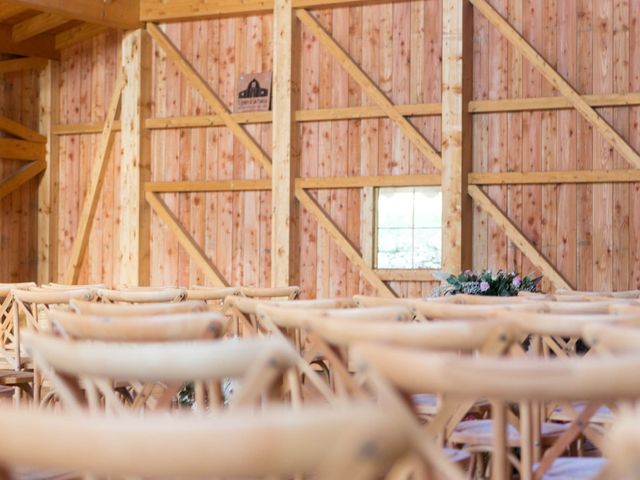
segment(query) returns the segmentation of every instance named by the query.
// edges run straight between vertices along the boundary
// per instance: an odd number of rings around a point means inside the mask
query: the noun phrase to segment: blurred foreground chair
[[[54,388],[64,407],[77,410],[83,408],[84,396],[80,393],[79,385],[85,389],[90,408],[99,411],[98,393],[104,397],[107,409],[117,413],[127,410],[126,404],[114,394],[113,384],[118,381],[143,384],[162,383],[166,385],[184,385],[192,381],[195,386],[197,409],[203,411],[208,407],[214,409],[221,407],[221,382],[228,378],[239,379],[240,387],[233,397],[232,405],[254,404],[265,396],[282,399],[282,391],[280,387],[286,378],[292,385],[287,397],[295,406],[300,404],[299,387],[297,383],[299,369],[304,366],[302,360],[292,347],[281,339],[263,338],[240,340],[214,341],[122,343],[95,341],[74,341],[48,335],[31,334],[25,337],[25,342]],[[146,396],[132,406],[142,409],[150,397]],[[334,399],[329,391],[329,402]],[[165,398],[158,403],[166,405]],[[169,389],[169,393],[172,397],[175,392]]]
[[[356,404],[337,408],[316,408],[297,411],[279,409],[260,413],[240,410],[212,416],[161,416],[157,415],[110,417],[66,413],[61,415],[32,411],[0,409],[0,421],[3,431],[0,441],[0,463],[3,467],[4,478],[10,478],[17,467],[30,467],[45,471],[61,471],[121,478],[141,477],[184,478],[230,477],[235,478],[286,478],[311,475],[320,480],[354,479],[381,479],[407,451],[407,439],[394,420],[370,404]]]
[[[425,391],[432,391],[461,398],[488,398],[492,403],[494,426],[492,455],[492,479],[510,479],[507,470],[507,450],[510,446],[507,425],[509,404],[519,404],[521,421],[521,459],[519,463],[520,479],[554,478],[554,472],[561,470],[565,478],[594,478],[604,466],[605,460],[597,458],[565,458],[560,456],[581,431],[586,418],[601,405],[621,399],[640,399],[640,382],[635,381],[640,364],[640,354],[601,358],[594,357],[544,360],[537,358],[509,359],[458,357],[373,344],[361,344],[356,347],[360,371],[375,388],[384,402],[393,414],[411,418],[398,393],[410,394]],[[556,440],[545,453],[538,465],[532,465],[532,420],[529,406],[531,402],[560,401],[588,401],[588,407]],[[431,440],[421,431],[422,442]],[[576,470],[582,472],[579,476],[571,476]]]

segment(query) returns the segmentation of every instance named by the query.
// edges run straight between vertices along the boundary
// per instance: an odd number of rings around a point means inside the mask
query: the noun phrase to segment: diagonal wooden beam
[[[95,158],[92,165],[87,191],[78,224],[78,229],[72,246],[69,263],[64,276],[64,284],[75,284],[78,280],[82,260],[89,240],[89,236],[106,170],[107,160],[112,148],[114,136],[113,127],[125,81],[124,73],[120,71],[117,78],[115,86],[109,105],[103,130],[101,134]]]
[[[44,136],[24,125],[14,121],[4,116],[0,116],[0,130],[20,138],[27,141],[39,143],[46,143],[48,139]],[[44,60],[45,64],[49,61]]]
[[[368,76],[310,13],[303,9],[297,9],[296,15],[302,23],[320,42],[369,96],[384,112],[391,120],[395,122],[415,147],[440,170],[442,169],[442,160],[440,155],[437,151],[424,137],[409,120],[402,115],[397,108]]]
[[[27,164],[18,169],[16,172],[5,178],[0,181],[0,199],[8,195],[33,178],[43,171],[46,167],[46,162],[43,160],[38,160]]]
[[[392,298],[397,297],[392,289],[383,282],[373,269],[368,266],[363,258],[356,248],[344,233],[326,213],[313,197],[301,187],[295,187],[295,193],[296,197],[302,206],[310,213],[314,216],[319,225],[325,229],[333,239],[341,250],[350,261],[359,267],[364,277],[377,291],[379,295]]]
[[[12,30],[12,39],[16,42],[21,42],[28,39],[69,22],[69,18],[58,15],[59,14],[44,12],[13,25]]]
[[[148,191],[145,194],[145,198],[150,206],[175,236],[178,241],[186,251],[190,258],[192,258],[203,272],[208,277],[219,287],[227,287],[230,285],[221,273],[211,262],[202,248],[198,245],[190,234],[180,223],[178,219],[156,193]]]
[[[533,244],[526,237],[521,231],[500,209],[491,198],[486,195],[477,185],[469,185],[468,190],[469,194],[477,205],[491,217],[505,233],[508,237],[536,267],[540,269],[544,276],[549,279],[554,286],[559,289],[574,289],[564,277]]]
[[[168,36],[156,25],[152,23],[147,23],[146,29],[166,54],[174,63],[178,69],[197,90],[220,118],[251,154],[262,166],[271,177],[272,172],[272,167],[270,159],[260,146],[234,118],[228,109],[211,88],[205,80],[179,51]]]
[[[486,0],[470,0],[482,15],[530,62],[572,105],[613,147],[626,161],[636,168],[640,168],[640,156],[612,127],[605,119],[601,117],[569,83],[535,50],[533,46],[502,17]]]

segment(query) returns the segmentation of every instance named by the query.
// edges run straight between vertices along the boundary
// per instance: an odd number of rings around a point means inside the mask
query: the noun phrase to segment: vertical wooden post
[[[40,179],[38,191],[38,247],[37,281],[41,284],[58,280],[58,243],[57,239],[58,229],[58,214],[57,207],[58,203],[59,167],[59,137],[52,133],[53,125],[59,122],[59,63],[53,60],[49,60],[46,67],[41,71],[39,78],[39,130],[41,134],[47,137],[46,152],[46,169]]]
[[[123,39],[122,52],[122,63],[126,80],[121,99],[121,171],[119,176],[120,186],[120,200],[122,207],[122,214],[119,231],[119,283],[132,286],[149,284],[150,270],[149,260],[150,252],[150,210],[144,198],[144,183],[150,180],[150,132],[145,129],[144,120],[149,117],[151,88],[151,42],[147,32],[140,29],[126,34]]]
[[[275,0],[274,6],[273,97],[272,104],[273,126],[273,137],[272,222],[272,274],[271,283],[274,287],[295,284],[299,281],[297,273],[299,269],[298,215],[295,197],[295,179],[298,174],[300,153],[297,126],[294,119],[294,111],[298,107],[299,87],[299,71],[300,51],[299,26],[294,14],[291,0]]]
[[[443,6],[442,103],[442,160],[443,164],[442,177],[443,203],[443,270],[456,274],[467,268],[471,268],[472,260],[472,217],[473,213],[471,199],[467,193],[467,177],[472,165],[472,119],[467,106],[472,97],[473,75],[473,8],[468,0],[447,1]]]

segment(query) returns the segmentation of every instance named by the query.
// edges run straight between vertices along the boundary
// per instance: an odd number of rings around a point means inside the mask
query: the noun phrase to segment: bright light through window
[[[379,188],[377,199],[377,244],[376,266],[380,269],[406,269],[441,268],[442,232],[442,193],[440,187],[404,187],[402,188]]]

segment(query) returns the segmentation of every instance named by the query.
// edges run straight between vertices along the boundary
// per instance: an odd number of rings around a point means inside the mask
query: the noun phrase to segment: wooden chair
[[[109,315],[105,316],[95,315],[87,315],[61,310],[50,310],[49,315],[54,331],[64,337],[77,339],[122,342],[155,342],[182,341],[221,337],[226,330],[228,322],[227,318],[218,312],[210,311],[199,311],[187,313],[180,312],[176,313],[151,315]]]
[[[289,300],[297,299],[302,289],[298,286],[288,286],[286,287],[265,288],[247,287],[240,287],[240,294],[246,297],[258,299],[270,299],[285,298]]]
[[[604,466],[604,460],[582,459],[563,459],[558,457],[580,433],[585,421],[600,405],[620,399],[636,399],[640,397],[640,383],[635,380],[640,364],[640,355],[559,359],[526,358],[505,360],[485,357],[459,357],[451,355],[427,353],[421,351],[374,344],[360,344],[355,349],[360,371],[377,390],[382,398],[398,417],[403,413],[401,401],[395,391],[409,394],[424,391],[432,391],[461,398],[485,397],[491,400],[496,427],[493,434],[492,479],[510,478],[507,474],[507,405],[513,403],[520,404],[522,441],[521,450],[520,479],[541,478],[544,474],[552,478],[554,469],[561,469],[569,476],[572,469],[583,468],[586,461],[593,476]],[[559,401],[588,401],[588,407],[557,439],[545,453],[539,465],[532,465],[532,439],[530,433],[533,428],[529,407],[530,402]],[[423,441],[430,440],[423,435]]]
[[[218,312],[213,311],[173,312],[169,314],[143,315],[138,310],[148,310],[152,304],[133,305],[111,304],[89,304],[105,307],[109,310],[120,309],[117,315],[84,315],[62,310],[50,310],[50,316],[54,333],[69,338],[84,340],[95,340],[109,342],[167,342],[212,339],[223,337],[229,322],[225,316]],[[170,385],[151,383],[147,384],[119,382],[114,387],[133,403],[138,398],[147,398],[153,393],[161,390],[164,401],[159,407],[164,408],[179,392],[182,385],[178,384]],[[46,405],[52,403],[55,399],[56,392],[52,390],[44,395],[41,404]],[[183,305],[194,302],[186,302],[172,305]],[[203,307],[203,303],[195,302],[198,307]],[[157,304],[157,308],[168,304]]]
[[[101,283],[91,284],[65,284],[55,283],[51,282],[51,283],[41,285],[40,288],[51,289],[66,290],[85,289],[96,290],[109,288],[106,284]]]
[[[361,480],[382,478],[407,451],[408,440],[397,424],[382,411],[370,404],[354,404],[336,408],[307,408],[297,411],[277,409],[258,414],[240,410],[210,417],[150,415],[118,418],[71,413],[55,415],[46,412],[0,409],[0,423],[3,427],[3,434],[0,438],[0,463],[3,467],[4,478],[12,478],[11,472],[24,466],[46,471],[77,472],[76,476],[91,474],[112,478],[153,477],[175,478],[306,478],[310,475],[320,480],[348,479]]]
[[[151,342],[139,343],[129,342],[75,341],[49,335],[31,333],[25,336],[25,342],[54,388],[64,406],[76,410],[82,408],[83,396],[79,394],[78,385],[85,387],[90,407],[96,410],[98,395],[104,396],[108,410],[119,413],[125,410],[124,403],[114,394],[113,381],[119,381],[141,385],[159,383],[167,385],[183,385],[189,382],[194,382],[197,408],[203,411],[207,406],[213,410],[221,405],[220,382],[227,378],[242,378],[240,391],[235,393],[233,400],[236,405],[252,404],[258,401],[263,394],[269,394],[273,387],[280,386],[286,377],[291,386],[286,392],[294,406],[301,404],[297,380],[303,362],[291,346],[281,339],[271,338],[258,338],[242,340],[182,342]],[[146,403],[150,396],[145,395],[141,399],[135,398],[133,408],[154,407]],[[160,398],[159,405],[166,405],[166,398]],[[172,399],[175,391],[168,388],[168,394]],[[333,397],[329,391],[328,401],[333,401]],[[75,379],[73,384],[69,385],[69,379]]]
[[[197,300],[205,302],[210,305],[214,306],[218,309],[222,309],[224,299],[228,296],[233,296],[241,294],[239,287],[226,287],[222,288],[206,287],[194,285],[187,290],[186,299],[189,300]]]
[[[581,296],[589,298],[597,297],[595,298],[627,299],[640,299],[640,290],[635,290],[619,291],[615,292],[611,291],[578,291],[572,290],[560,289],[555,291],[555,295],[558,297],[569,295],[570,296]]]
[[[386,305],[402,305],[410,309],[414,314],[416,318],[423,321],[451,319],[484,319],[491,318],[498,307],[502,309],[524,311],[537,311],[541,309],[541,306],[527,302],[503,302],[499,301],[495,304],[471,303],[472,304],[457,303],[453,301],[446,301],[439,302],[427,300],[415,299],[391,299],[378,297],[358,296],[353,296],[360,306],[367,307]]]
[[[0,284],[0,346],[3,352],[7,349],[11,349],[14,341],[13,320],[12,312],[13,298],[11,294],[11,290],[27,290],[36,284],[32,282],[24,282],[26,283]],[[6,361],[7,357],[4,353],[3,357]]]
[[[256,306],[256,314],[258,325],[258,330],[287,339],[291,342],[309,365],[319,365],[325,373],[329,384],[340,392],[349,391],[353,392],[353,386],[348,379],[340,362],[336,362],[336,352],[321,338],[315,334],[314,327],[315,323],[335,322],[358,326],[364,323],[391,322],[408,322],[413,318],[411,313],[405,306],[389,306],[369,308],[333,308],[329,309],[321,308],[327,306],[338,307],[344,304],[340,301],[323,301],[302,301],[276,303],[272,302],[264,302]],[[298,305],[303,302],[315,302],[304,308]]]
[[[157,303],[126,304],[118,303],[114,304],[108,303],[101,303],[72,299],[69,303],[70,309],[78,313],[87,315],[110,316],[126,316],[163,315],[182,313],[189,313],[200,312],[209,310],[207,306],[203,301],[193,300],[188,300],[183,302],[171,303],[165,303],[161,302]]]
[[[628,480],[637,478],[640,471],[640,424],[640,415],[636,412],[633,413],[629,412],[621,416],[612,427],[603,448],[603,453],[609,461],[608,465],[604,469],[597,478],[597,480],[620,479]]]
[[[98,289],[97,294],[98,300],[105,303],[147,303],[170,302],[179,302],[185,299],[187,292],[185,288],[128,288],[130,289],[122,290]]]
[[[95,293],[90,289],[83,288],[73,289],[45,289],[33,287],[28,290],[12,289],[11,294],[13,299],[12,314],[13,344],[2,350],[2,353],[15,371],[16,379],[20,378],[24,382],[30,382],[32,398],[37,405],[40,401],[40,392],[42,384],[42,379],[38,368],[32,363],[30,358],[22,354],[21,340],[23,324],[27,330],[38,331],[42,330],[47,331],[51,328],[47,315],[50,309],[57,306],[66,305],[73,299],[91,300]],[[29,390],[23,382],[22,390],[29,393]]]

